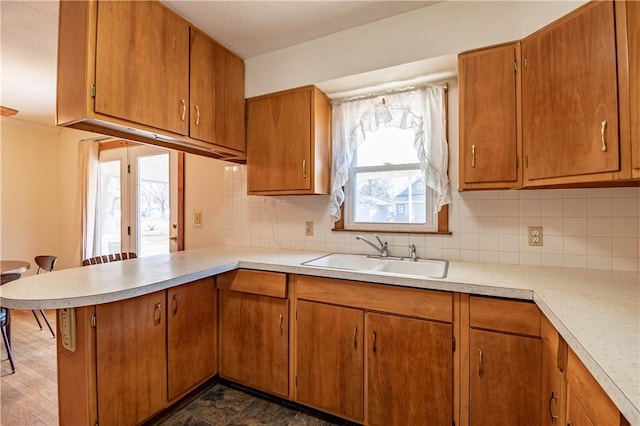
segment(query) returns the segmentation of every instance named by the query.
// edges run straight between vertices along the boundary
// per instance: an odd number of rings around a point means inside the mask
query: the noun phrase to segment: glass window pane
[[[427,201],[425,184],[420,169],[409,170],[376,172],[363,172],[355,174],[354,214],[353,218],[354,222],[383,223],[403,223],[422,224],[426,223]]]
[[[356,158],[356,167],[406,164],[418,163],[417,153],[413,145],[415,139],[415,135],[414,131],[410,129],[404,130],[398,128],[393,127],[389,128],[381,128],[374,132],[366,132],[366,138],[364,143],[357,147]]]
[[[170,242],[169,238],[170,224],[169,173],[169,153],[140,157],[138,163],[138,213],[139,257],[166,253],[170,253]]]
[[[100,255],[112,253],[117,253],[121,251],[121,189],[120,160],[115,161],[101,162],[99,166],[100,181],[99,198],[99,219],[98,230],[99,252]]]

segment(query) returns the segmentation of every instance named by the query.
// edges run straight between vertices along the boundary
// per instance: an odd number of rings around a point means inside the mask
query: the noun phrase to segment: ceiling
[[[241,57],[245,59],[277,50],[337,32],[434,4],[436,1],[384,1],[380,0],[354,1],[331,0],[327,1],[250,1],[238,0],[182,1],[172,0],[164,2]],[[1,48],[0,55],[2,82],[0,97],[0,105],[20,110],[15,119],[54,125],[56,74],[58,10],[58,1],[23,1],[1,0],[0,5],[0,30]]]

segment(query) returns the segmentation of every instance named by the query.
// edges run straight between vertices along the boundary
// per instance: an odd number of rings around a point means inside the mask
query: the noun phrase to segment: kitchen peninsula
[[[425,279],[407,275],[382,273],[368,273],[302,266],[301,263],[326,254],[318,252],[224,246],[206,248],[81,268],[62,270],[49,274],[27,277],[2,287],[1,306],[18,309],[51,308],[59,309],[91,307],[138,298],[167,290],[239,269],[285,274],[294,283],[297,276],[310,276],[333,280],[349,280],[350,285],[360,282],[378,285],[417,289],[455,295],[487,296],[495,298],[533,301],[606,393],[629,424],[640,425],[640,274],[632,273],[455,262],[450,263],[447,277],[443,279]],[[77,315],[78,349],[83,343],[80,337],[84,326],[81,322],[82,315]],[[67,392],[78,390],[65,388],[59,383],[61,402]],[[95,408],[84,408],[94,422],[97,415]],[[454,409],[454,418],[466,419],[462,409]],[[460,326],[454,308],[453,329]],[[61,351],[67,351],[58,341],[59,368]],[[85,395],[89,405],[97,396]],[[166,302],[168,311],[173,308],[168,296]],[[87,389],[95,389],[95,383],[87,383]],[[284,331],[292,330],[293,319]],[[66,422],[61,406],[61,423]],[[90,348],[84,355],[91,358],[92,353]],[[170,405],[173,400],[163,395]],[[158,315],[163,319],[165,315],[158,310]],[[207,285],[213,287],[213,279]],[[289,293],[296,293],[291,287]]]

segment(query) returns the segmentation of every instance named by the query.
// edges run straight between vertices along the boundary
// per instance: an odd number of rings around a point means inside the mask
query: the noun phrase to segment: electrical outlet
[[[543,246],[543,230],[541,226],[528,226],[528,246]]]
[[[305,222],[305,235],[308,236],[313,236],[314,234],[314,224],[312,221],[309,221]]]

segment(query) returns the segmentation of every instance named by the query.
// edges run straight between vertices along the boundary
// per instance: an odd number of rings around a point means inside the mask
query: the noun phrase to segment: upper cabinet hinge
[[[96,86],[94,82],[91,86],[90,90],[90,94],[91,98],[95,99],[96,95]]]
[[[131,172],[131,166],[129,163],[127,166],[127,173],[130,174]]]
[[[529,168],[528,167],[528,156],[529,155],[525,156],[525,167]]]
[[[524,59],[524,68],[526,69],[528,65],[528,61],[526,57]]]
[[[516,59],[514,62],[514,71],[517,72],[518,70],[518,63]]]
[[[455,337],[452,337],[452,351],[455,352],[456,350],[456,341]]]
[[[516,156],[516,169],[520,168],[519,167],[519,158],[520,157]]]
[[[91,325],[94,329],[95,328],[97,324],[97,320],[96,315],[97,314],[93,313],[91,319]]]

